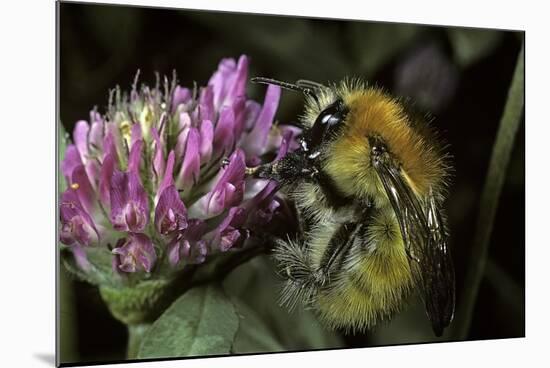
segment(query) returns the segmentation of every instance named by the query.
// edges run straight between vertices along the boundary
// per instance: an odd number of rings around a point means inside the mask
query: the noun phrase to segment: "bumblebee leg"
[[[274,255],[279,267],[280,274],[287,279],[282,290],[280,303],[291,309],[299,302],[305,305],[312,305],[319,291],[330,286],[330,277],[340,269],[347,254],[353,245],[362,228],[362,224],[349,222],[337,226],[329,241],[328,245],[319,265],[313,265],[308,250],[310,246],[307,239],[303,243],[296,240],[279,241],[274,251]]]
[[[341,269],[344,260],[348,254],[356,240],[363,226],[361,223],[353,222],[348,222],[340,225],[333,234],[325,251],[322,258],[318,269],[315,274],[320,286],[325,286],[330,280],[330,276]]]
[[[278,272],[286,281],[283,287],[279,301],[281,305],[285,306],[291,310],[300,302],[306,305],[310,304],[314,296],[317,292],[317,287],[313,281],[314,270],[306,250],[307,244],[300,242],[296,239],[291,239],[290,237],[286,240],[280,239],[274,250],[273,254],[278,266]]]

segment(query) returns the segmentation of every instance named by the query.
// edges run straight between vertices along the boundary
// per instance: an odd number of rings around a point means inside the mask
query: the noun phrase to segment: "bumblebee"
[[[455,300],[454,270],[448,243],[448,231],[443,207],[451,166],[437,135],[423,115],[414,112],[407,100],[394,98],[379,88],[370,87],[357,79],[327,86],[308,81],[288,83],[266,78],[253,78],[252,82],[275,85],[303,93],[305,98],[305,113],[300,119],[303,130],[299,148],[278,161],[248,169],[248,175],[275,180],[296,207],[300,230],[296,236],[277,240],[274,256],[285,279],[281,297],[282,303],[292,308],[299,302],[316,311],[322,321],[330,327],[354,331],[363,331],[372,327],[378,322],[389,319],[400,310],[412,290],[418,290],[435,335],[440,336],[453,319]]]

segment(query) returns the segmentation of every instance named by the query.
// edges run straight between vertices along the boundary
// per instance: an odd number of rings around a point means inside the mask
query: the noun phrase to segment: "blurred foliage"
[[[496,47],[502,36],[502,32],[494,30],[470,29],[449,28],[448,31],[450,41],[453,48],[454,57],[458,65],[462,67],[467,67],[480,59],[489,55],[494,49]]]
[[[466,287],[463,293],[464,297],[462,302],[459,306],[455,327],[458,332],[457,337],[462,339],[467,338],[470,328],[473,310],[481,282],[485,273],[489,243],[499,199],[516,136],[522,119],[524,102],[524,49],[522,45],[504,108],[493,150],[485,184],[481,198],[481,208],[479,212],[473,251],[471,256],[472,264],[466,277]]]
[[[75,304],[74,286],[72,280],[63,267],[59,267],[59,286],[58,290],[59,296],[59,311],[61,323],[59,325],[59,333],[61,338],[58,340],[59,348],[59,361],[65,362],[70,361],[78,361],[79,359],[77,341],[78,328]]]
[[[355,22],[350,24],[351,48],[356,65],[354,69],[355,73],[359,73],[366,78],[372,77],[378,70],[381,66],[388,62],[423,33],[427,31],[426,27],[423,28],[416,25],[404,24],[376,23]],[[372,52],[372,50],[377,50],[377,52]]]
[[[277,351],[291,351],[343,347],[343,341],[334,333],[323,328],[310,311],[299,309],[290,312],[279,305],[278,299],[281,280],[275,276],[273,263],[266,257],[259,257],[238,268],[227,277],[224,283],[225,290],[233,299],[241,318],[239,330],[236,337],[233,352],[238,353],[245,353]]]
[[[118,84],[129,89],[138,68],[145,83],[154,83],[154,71],[170,75],[176,68],[180,83],[187,86],[204,85],[221,57],[237,57],[243,53],[251,56],[251,76],[268,76],[283,80],[308,79],[324,83],[350,76],[359,76],[396,94],[412,97],[419,108],[429,110],[435,117],[434,124],[448,144],[455,170],[447,204],[457,281],[458,303],[462,302],[462,290],[467,287],[465,275],[471,266],[477,217],[482,205],[482,193],[495,140],[523,37],[521,32],[439,27],[420,25],[345,21],[161,9],[62,3],[60,7],[60,117],[67,131],[71,131],[77,119],[87,119],[89,110],[95,105],[104,113],[109,89]],[[268,259],[256,259],[235,270],[222,285],[239,320],[235,341],[230,349],[235,353],[309,349],[342,346],[352,347],[450,340],[448,332],[440,339],[434,337],[418,297],[411,298],[409,307],[391,321],[364,334],[344,335],[325,330],[310,312],[299,309],[290,314],[277,305],[279,284]],[[502,168],[503,185],[489,242],[487,272],[474,305],[472,324],[467,335],[468,340],[524,336],[525,230],[525,167],[524,116],[520,114],[519,128],[507,167]],[[64,356],[90,361],[124,358],[126,332],[123,326],[111,317],[94,289],[85,283],[76,281],[62,285],[71,288],[74,298],[63,303],[74,303],[70,314],[61,313],[62,340],[76,338],[75,342],[64,349],[76,349]],[[283,95],[277,117],[282,122],[294,121],[302,111],[303,97],[289,92]],[[249,85],[250,96],[259,99],[265,86]]]

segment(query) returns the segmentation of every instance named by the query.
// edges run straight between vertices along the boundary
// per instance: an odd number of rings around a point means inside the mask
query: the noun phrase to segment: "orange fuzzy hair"
[[[369,87],[358,81],[344,82],[340,85],[324,91],[319,97],[322,106],[328,105],[339,96],[349,109],[343,134],[333,141],[325,153],[326,158],[324,167],[335,181],[340,190],[351,196],[357,195],[363,197],[367,194],[375,199],[384,192],[376,173],[371,166],[368,136],[378,136],[382,138],[391,154],[400,164],[404,176],[416,194],[420,196],[426,195],[430,189],[437,193],[444,189],[449,168],[438,144],[431,135],[427,122],[414,119],[408,115],[402,103],[377,88]],[[310,124],[322,110],[312,101],[308,101],[304,120]]]

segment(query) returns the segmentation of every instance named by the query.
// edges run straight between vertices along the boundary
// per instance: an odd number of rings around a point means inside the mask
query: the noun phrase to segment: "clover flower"
[[[111,94],[105,116],[94,110],[90,113],[90,121],[77,121],[72,136],[72,144],[67,146],[60,168],[68,185],[60,200],[60,240],[72,253],[79,268],[90,274],[100,268],[97,259],[109,259],[117,275],[139,274],[149,275],[157,270],[179,270],[189,264],[203,263],[210,255],[242,247],[253,232],[269,222],[280,205],[275,182],[245,177],[246,166],[256,165],[274,157],[280,158],[290,149],[295,149],[297,129],[287,126],[273,124],[280,97],[279,87],[269,85],[262,105],[246,97],[249,59],[242,55],[237,62],[233,59],[223,59],[205,87],[189,89],[178,85],[174,76],[170,82],[166,77],[161,88],[158,76],[154,89],[143,85],[137,89],[137,78],[128,96],[117,87]]]

